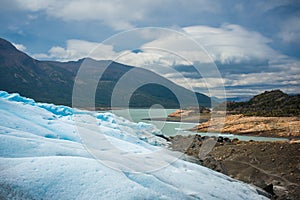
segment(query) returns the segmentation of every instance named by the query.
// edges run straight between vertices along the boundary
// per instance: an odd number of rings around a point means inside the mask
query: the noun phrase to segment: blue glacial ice
[[[125,154],[131,155],[138,154],[152,155],[153,162],[147,165],[154,165],[156,160],[159,161],[165,155],[151,153],[165,149],[168,144],[164,139],[155,136],[161,132],[151,125],[143,123],[134,123],[110,113],[99,113],[74,109],[64,106],[58,106],[50,104],[38,103],[31,99],[1,91],[0,96],[0,198],[13,199],[252,199],[266,199],[266,197],[259,195],[254,187],[238,181],[204,167],[178,159],[159,169],[151,172],[131,173],[125,170],[116,170],[108,165],[94,158],[83,143],[83,139],[78,131],[93,135],[99,134],[104,135],[107,140]],[[146,168],[145,163],[134,160],[135,163],[131,163],[126,160],[116,158],[113,153],[103,147],[100,152],[106,152],[106,158],[113,165],[117,162],[123,166],[134,165],[141,169]]]

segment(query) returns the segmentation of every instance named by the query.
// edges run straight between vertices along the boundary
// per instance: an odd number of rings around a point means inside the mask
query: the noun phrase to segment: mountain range
[[[210,97],[200,93],[196,93],[178,85],[163,77],[146,69],[130,66],[107,60],[102,60],[98,61],[88,58],[84,58],[77,61],[62,62],[52,61],[42,61],[34,59],[25,53],[18,50],[8,41],[0,38],[0,90],[4,90],[8,92],[16,92],[40,102],[44,102],[72,106],[72,94],[74,82],[78,71],[83,62],[88,63],[90,71],[84,72],[91,76],[95,74],[95,70],[104,70],[107,65],[109,66],[103,73],[98,83],[95,100],[95,106],[107,108],[111,106],[111,101],[112,93],[116,85],[123,75],[128,75],[126,84],[118,85],[119,89],[119,97],[113,106],[116,107],[125,107],[129,105],[131,107],[149,107],[155,104],[159,104],[167,108],[178,108],[181,106],[196,106],[200,105],[206,107],[210,107],[211,103]],[[146,81],[150,82],[134,90],[133,94],[127,94],[133,85],[139,83],[143,83]],[[175,94],[180,94],[180,98],[184,100],[181,104]],[[198,103],[194,101],[195,95]],[[126,99],[130,99],[129,103]]]

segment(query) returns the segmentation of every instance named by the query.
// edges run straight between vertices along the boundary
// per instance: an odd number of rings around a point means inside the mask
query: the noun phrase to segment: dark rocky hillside
[[[275,117],[300,116],[300,95],[290,95],[286,94],[279,90],[273,90],[271,91],[266,91],[263,93],[255,96],[246,102],[227,102],[227,110],[229,114],[243,114],[249,116],[258,116]],[[214,109],[217,110],[222,110],[222,106],[219,106]]]
[[[114,106],[122,107],[129,105],[125,100],[127,96],[127,92],[131,85],[138,83],[142,83],[146,80],[155,84],[147,84],[134,91],[129,103],[130,107],[148,107],[154,104],[160,104],[167,108],[179,108],[179,102],[175,95],[170,91],[175,91],[183,97],[185,104],[180,106],[196,106],[193,100],[195,93],[177,85],[170,81],[150,71],[140,68],[133,67],[110,61],[96,61],[88,58],[75,61],[66,62],[44,61],[35,60],[26,54],[18,50],[9,42],[0,38],[0,90],[4,90],[8,92],[17,92],[24,96],[35,99],[36,101],[67,105],[71,106],[72,102],[72,94],[74,81],[78,70],[83,62],[88,62],[92,70],[87,72],[90,77],[94,75],[95,70],[103,70],[108,65],[108,67],[99,81],[95,101],[97,107],[110,107],[112,92],[115,86],[123,75],[131,70],[135,69],[129,78],[129,81],[122,85],[122,89],[119,95],[119,100]],[[200,93],[196,93],[197,100],[201,106],[209,107],[211,103],[209,97]]]

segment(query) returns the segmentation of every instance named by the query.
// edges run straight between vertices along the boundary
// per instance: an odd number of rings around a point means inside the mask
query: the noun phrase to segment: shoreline
[[[199,124],[187,131],[196,132],[203,132],[220,133],[237,135],[244,136],[250,136],[255,137],[255,136],[275,138],[300,139],[300,116],[288,117],[273,117],[251,116],[246,116],[241,114],[227,115],[225,117],[216,113],[212,119],[211,117],[212,113],[196,113],[189,110],[177,110],[169,115],[165,120],[170,121],[184,122],[193,120],[192,121]]]
[[[209,120],[207,119],[198,120],[190,119],[181,119],[183,120],[174,119],[167,117],[166,118],[162,117],[163,118],[144,118],[141,120],[154,121],[159,121],[172,122],[176,122],[181,123],[179,122],[188,123],[196,123],[194,124],[206,122]]]
[[[243,133],[242,134],[236,133],[229,133],[221,132],[223,133],[215,132],[210,132],[212,133],[219,134],[217,133],[222,134],[222,136],[226,137],[226,134],[229,134],[239,136],[243,136],[260,137],[272,138],[277,139],[275,138],[281,139],[279,138],[285,139],[289,141],[296,140],[300,140],[300,137],[296,136],[282,136],[273,134],[269,134],[261,133],[263,134],[251,133],[245,133],[247,134]],[[190,131],[193,132],[196,134],[206,133],[208,132],[200,132]]]
[[[229,133],[238,135],[270,137],[297,139],[300,138],[300,117],[263,117],[255,116],[233,115],[227,115],[225,119],[223,118],[214,118],[207,122],[201,123],[190,130],[190,131],[201,132],[208,132],[206,131],[214,132]]]
[[[270,133],[263,132],[252,132],[244,133],[226,132],[209,132],[211,133],[224,135],[225,138],[227,133],[229,135],[244,136],[259,137],[276,138],[274,139],[279,138],[286,139],[290,141],[293,140],[300,140],[300,136],[290,136],[278,135]],[[199,125],[199,122],[192,122],[187,120],[177,121],[179,120],[170,120],[167,118],[152,118],[154,119],[146,118],[141,119],[144,120],[151,121],[156,121],[180,123],[193,123],[198,124],[196,127]],[[195,127],[191,129],[187,129],[186,131],[194,132],[196,134],[206,133],[208,132],[203,132],[195,131],[194,129]],[[200,122],[201,123],[208,122],[206,121],[202,121],[204,122]]]

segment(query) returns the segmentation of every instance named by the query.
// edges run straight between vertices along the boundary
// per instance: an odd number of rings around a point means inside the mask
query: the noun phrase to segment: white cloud
[[[33,12],[40,11],[45,11],[48,15],[52,17],[59,18],[66,21],[73,20],[78,21],[91,20],[95,20],[99,21],[104,24],[112,27],[117,30],[121,30],[131,28],[133,27],[132,22],[143,19],[144,15],[144,3],[135,1],[123,2],[118,0],[112,1],[106,1],[88,0],[84,1],[78,0],[71,1],[59,0],[42,1],[38,0],[27,0],[29,1],[15,0],[18,4],[20,9],[28,10]]]
[[[55,3],[55,2],[50,0],[50,1],[31,0],[30,0],[26,2],[21,0],[16,0],[16,2],[20,9],[24,9],[32,11],[38,11],[42,9],[45,9],[51,6],[51,4]]]
[[[24,52],[26,49],[26,47],[24,45],[20,44],[12,43],[17,49]]]
[[[33,15],[29,14],[28,16],[27,14],[27,18],[30,20],[34,20],[38,18],[38,16],[37,15]]]
[[[290,19],[284,22],[285,23],[281,25],[281,30],[278,35],[285,43],[295,43],[300,44],[300,17],[294,17]]]
[[[283,59],[287,57],[279,53],[270,47],[269,44],[271,40],[254,31],[250,31],[238,25],[230,24],[226,24],[220,27],[198,26],[192,26],[183,28],[178,32],[174,31],[174,33],[168,32],[168,34],[162,30],[160,34],[156,34],[156,39],[146,43],[141,46],[142,49],[157,49],[157,53],[160,61],[164,60],[171,65],[174,63],[174,57],[181,58],[176,60],[178,64],[183,64],[182,61],[193,63],[193,62],[210,63],[214,60],[223,64],[240,63],[248,63],[251,61],[266,61],[266,62],[274,60],[274,58],[279,59]],[[144,56],[153,57],[154,56],[144,52],[139,54],[132,54],[136,63],[139,58]],[[152,31],[144,31],[140,34],[152,34]]]
[[[241,63],[256,59],[259,60],[264,60],[273,58],[274,56],[278,56],[278,52],[274,51],[268,44],[272,41],[257,32],[247,30],[242,27],[238,25],[230,24],[226,24],[218,28],[209,27],[205,26],[197,26],[187,27],[183,30],[190,35],[206,49],[208,53],[212,56],[215,61],[219,61],[223,64],[236,63]]]
[[[192,38],[187,35],[183,33],[175,32],[174,30],[174,33],[170,33],[150,42],[143,45],[142,48],[156,48],[166,52],[168,56],[173,55],[174,55],[182,59],[179,59],[186,62],[182,63],[176,63],[179,64],[183,64],[187,62],[193,63],[194,61],[198,61],[204,63],[208,63],[212,62],[212,61],[208,55],[198,44],[194,42],[193,38]]]
[[[87,57],[90,57],[97,60],[107,60],[114,59],[114,57],[118,55],[113,51],[113,47],[108,45],[105,45],[100,43],[92,42],[81,40],[76,40],[72,39],[74,40],[68,40],[66,43],[66,47],[55,46],[51,48],[48,52],[48,54],[33,54],[33,58],[34,57],[38,59],[54,59],[60,61],[65,61],[76,60]]]
[[[124,1],[120,0],[112,0],[108,1],[102,0],[75,0],[71,1],[65,0],[50,0],[46,1],[34,0],[29,0],[25,1],[21,0],[15,0],[20,9],[27,10],[34,12],[39,11],[44,11],[49,16],[58,18],[67,21],[71,20],[80,21],[94,20],[99,21],[104,24],[117,30],[124,30],[135,27],[134,23],[150,18],[151,14],[155,14],[157,10],[164,9],[168,10],[174,8],[174,2],[166,0],[158,0],[154,1],[142,0],[139,1],[131,0]],[[200,11],[216,13],[220,10],[220,6],[216,3],[206,0],[192,0],[187,4],[185,0],[180,0],[176,2],[179,9],[185,10],[189,10],[192,12],[200,12]]]

